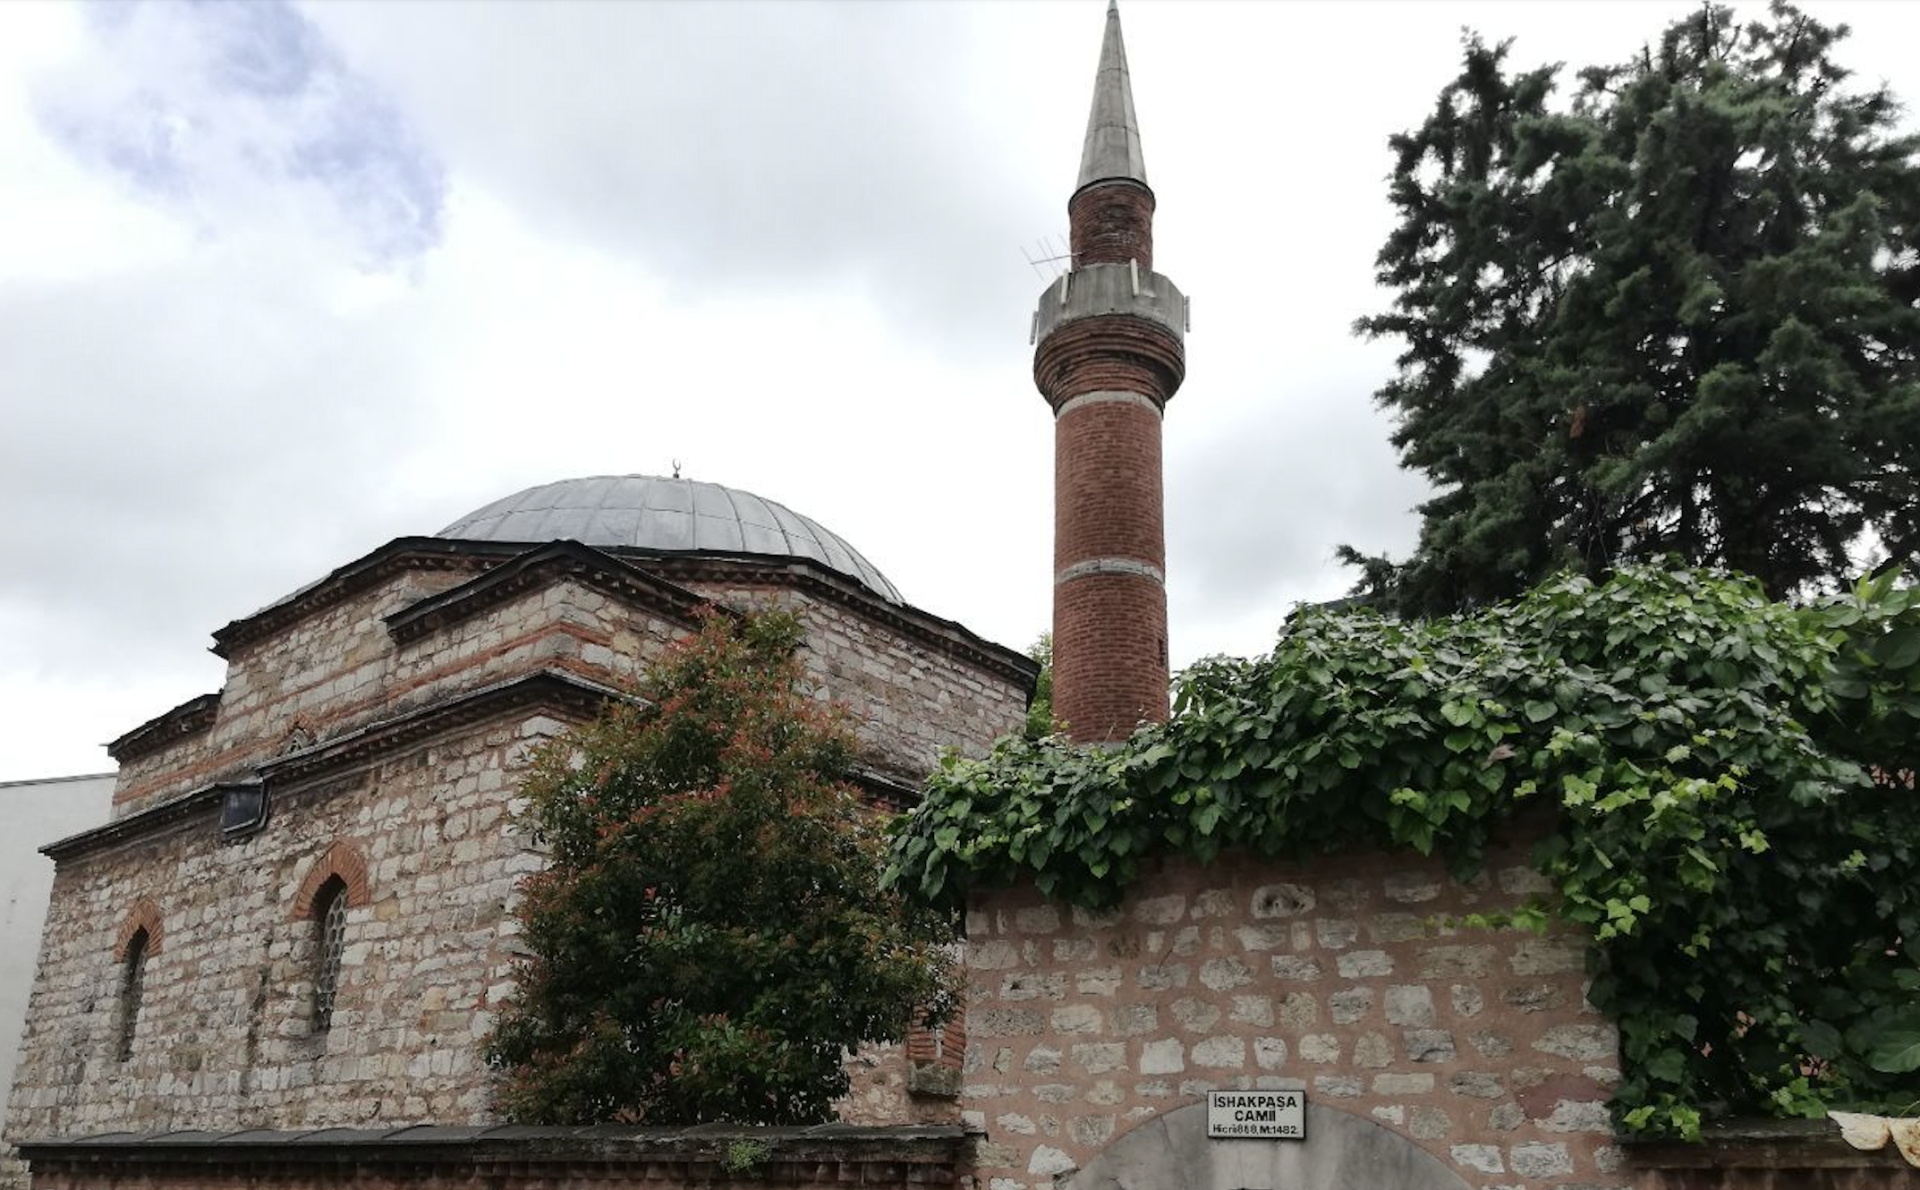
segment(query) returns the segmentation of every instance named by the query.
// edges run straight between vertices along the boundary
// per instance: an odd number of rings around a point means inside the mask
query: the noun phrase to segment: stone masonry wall
[[[1022,685],[950,655],[839,604],[784,587],[716,586],[688,583],[703,594],[741,608],[781,607],[802,619],[807,631],[803,662],[824,693],[845,703],[854,714],[862,738],[885,768],[915,783],[938,765],[941,753],[950,746],[969,756],[984,755],[995,738],[1018,729],[1024,721],[1028,692]]]
[[[363,772],[276,794],[269,825],[240,841],[222,842],[213,813],[186,819],[157,835],[70,859],[59,866],[5,1132],[8,1141],[131,1130],[463,1122],[484,1119],[488,1096],[477,1044],[507,988],[516,924],[507,911],[518,878],[541,862],[509,820],[510,806],[530,748],[565,727],[556,719],[534,715],[474,728],[390,755]],[[365,890],[350,897],[338,996],[331,1031],[316,1034],[310,1018],[318,924],[294,916],[317,863],[338,845],[365,862]],[[161,925],[145,966],[142,1002],[129,1059],[117,1058],[122,964],[114,952],[123,923],[150,903]],[[19,1168],[0,1165],[0,1185]]]
[[[308,617],[275,638],[239,649],[229,659],[218,716],[212,728],[120,764],[114,800],[116,817],[127,815],[249,766],[276,753],[297,719],[314,731],[331,726],[353,705],[374,706],[393,648],[381,618],[401,608],[467,580],[470,575],[444,571],[407,571],[368,591]]]
[[[508,913],[517,877],[540,863],[508,821],[528,747],[564,729],[562,722],[522,712],[515,721],[459,730],[378,758],[368,767],[274,790],[267,826],[235,842],[220,839],[213,809],[59,863],[19,1070],[4,1125],[7,1141],[118,1130],[485,1122],[489,1106],[477,1045],[509,983],[515,925]],[[236,653],[214,727],[126,767],[119,818],[224,777],[242,777],[283,751],[296,723],[317,743],[509,677],[554,668],[612,685],[631,677],[685,628],[599,590],[565,578],[401,644],[392,640],[381,618],[432,592],[412,574],[291,627],[282,636]],[[808,624],[807,662],[827,693],[851,702],[863,734],[885,767],[917,777],[951,744],[976,752],[1024,716],[1025,690],[836,604],[774,589],[765,598],[789,602]],[[294,915],[321,857],[340,844],[366,866],[365,891],[350,902],[340,996],[331,1032],[316,1037],[309,1020],[317,926]],[[846,1117],[859,1123],[951,1119],[953,1103],[911,1097],[903,1047],[882,1047],[855,1057]],[[131,1058],[117,1059],[119,943],[136,913],[158,920]],[[0,1160],[0,1186],[19,1176],[18,1164]]]
[[[387,634],[383,618],[466,577],[431,571],[409,572],[292,626],[279,636],[238,651],[231,660],[217,719],[210,729],[123,765],[115,791],[115,815],[123,817],[219,779],[250,776],[253,767],[281,753],[295,724],[320,741],[461,690],[547,666],[615,685],[633,678],[682,627],[580,583],[562,580],[402,645]],[[1017,684],[956,660],[840,605],[772,586],[754,591],[706,591],[715,598],[739,597],[742,606],[778,602],[801,616],[808,629],[806,661],[827,694],[850,704],[861,735],[885,767],[916,780],[935,765],[943,747],[958,745],[975,754],[1024,718],[1026,691]]]
[[[1604,1103],[1617,1076],[1617,1031],[1584,1001],[1584,950],[1580,937],[1451,927],[1448,916],[1515,906],[1541,887],[1512,851],[1493,858],[1485,875],[1463,887],[1419,856],[1347,855],[1291,866],[1229,856],[1208,867],[1170,860],[1142,881],[1118,911],[1094,913],[1056,905],[1028,887],[977,893],[969,903],[969,1045],[961,1106],[969,1124],[986,1132],[978,1151],[978,1190],[1045,1190],[1139,1122],[1202,1098],[1209,1089],[1305,1087],[1310,1099],[1368,1117],[1411,1139],[1487,1190],[1624,1186]]]

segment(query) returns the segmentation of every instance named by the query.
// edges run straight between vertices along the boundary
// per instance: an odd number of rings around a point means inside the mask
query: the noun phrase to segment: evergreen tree
[[[945,915],[910,905],[880,884],[887,854],[886,823],[842,780],[853,741],[836,709],[805,694],[794,652],[802,634],[791,615],[735,618],[710,611],[699,632],[650,669],[638,703],[617,705],[595,722],[543,750],[526,784],[523,822],[549,851],[549,866],[526,881],[518,913],[529,954],[490,1046],[503,1108],[517,1122],[550,1124],[731,1122],[779,1124],[824,1122],[847,1087],[845,1051],[864,1042],[899,1041],[917,1013],[940,1017],[954,1006],[953,925]]]
[[[1512,595],[1562,567],[1598,574],[1623,561],[1669,555],[1749,572],[1776,596],[1834,583],[1863,562],[1910,563],[1920,543],[1920,139],[1898,132],[1901,108],[1885,89],[1852,89],[1831,51],[1846,34],[1777,2],[1767,19],[1741,25],[1730,10],[1710,4],[1674,25],[1630,63],[1579,70],[1570,105],[1552,103],[1558,67],[1510,72],[1507,45],[1467,40],[1463,69],[1420,128],[1395,137],[1391,197],[1399,222],[1379,254],[1377,278],[1396,292],[1391,311],[1358,321],[1361,334],[1404,340],[1398,373],[1375,397],[1394,416],[1401,462],[1434,482],[1415,553],[1399,566],[1342,547],[1343,559],[1363,567],[1362,588],[1410,613],[1448,612]]]
[[[1052,713],[1052,632],[1043,632],[1027,650],[1027,656],[1040,665],[1022,734],[1028,739],[1038,739],[1053,733],[1058,729]]]

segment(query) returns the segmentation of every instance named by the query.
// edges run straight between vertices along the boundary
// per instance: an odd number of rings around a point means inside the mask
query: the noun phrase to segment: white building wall
[[[37,852],[44,844],[108,822],[115,779],[112,773],[32,781],[0,782],[0,1102],[4,1102],[12,1083],[54,872],[53,861]]]

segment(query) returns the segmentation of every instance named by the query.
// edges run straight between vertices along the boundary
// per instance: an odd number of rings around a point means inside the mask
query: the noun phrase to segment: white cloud
[[[762,492],[842,532],[922,606],[1019,648],[1048,622],[1052,427],[1031,382],[1026,320],[1041,286],[1019,249],[1063,228],[1100,33],[1100,3],[1064,4],[263,4],[76,7],[0,3],[0,499],[12,514],[0,523],[0,778],[106,768],[94,745],[221,681],[208,632],[402,533],[427,532],[514,488],[568,475],[669,469]],[[1620,57],[1689,3],[1509,5],[1126,2],[1125,19],[1149,171],[1158,193],[1157,264],[1195,298],[1188,382],[1167,413],[1173,659],[1264,649],[1289,604],[1343,590],[1332,546],[1404,547],[1419,485],[1396,471],[1369,394],[1390,370],[1391,346],[1355,342],[1349,323],[1381,305],[1370,263],[1387,227],[1385,137],[1418,121],[1455,67],[1460,24],[1520,35],[1515,61]],[[1911,9],[1875,5],[1834,11],[1862,26],[1846,58],[1916,97]]]

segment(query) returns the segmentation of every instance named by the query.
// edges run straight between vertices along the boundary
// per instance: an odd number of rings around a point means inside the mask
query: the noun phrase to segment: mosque
[[[1292,868],[1231,856],[1208,866],[1168,860],[1114,913],[1072,912],[1025,886],[975,893],[967,909],[969,1008],[961,1028],[850,1059],[858,1074],[840,1126],[795,1130],[521,1129],[497,1121],[478,1044],[513,981],[515,882],[542,862],[511,816],[529,750],[584,721],[692,625],[701,604],[791,610],[803,624],[808,675],[860,723],[860,783],[879,801],[902,805],[945,748],[976,755],[1022,723],[1037,671],[1026,657],[904,599],[871,560],[828,528],[766,497],[684,478],[608,476],[551,482],[492,502],[432,535],[396,539],[213,633],[226,682],[120,736],[111,820],[43,848],[58,866],[0,1152],[0,1183],[32,1187],[745,1185],[970,1187],[974,1190],[1180,1186],[1305,1190],[1511,1190],[1762,1184],[1669,1177],[1613,1137],[1604,1103],[1618,1074],[1615,1030],[1586,1003],[1581,938],[1436,929],[1435,920],[1516,905],[1539,887],[1516,851],[1464,885],[1422,859],[1359,854]],[[1053,416],[1055,440],[1054,707],[1077,741],[1096,747],[1168,712],[1161,421],[1184,376],[1187,299],[1153,262],[1153,210],[1117,11],[1109,6],[1078,180],[1069,202],[1072,266],[1039,297],[1034,379]],[[1245,1095],[1241,1110],[1292,1112],[1295,1132],[1249,1140],[1216,1130],[1220,1091]]]

